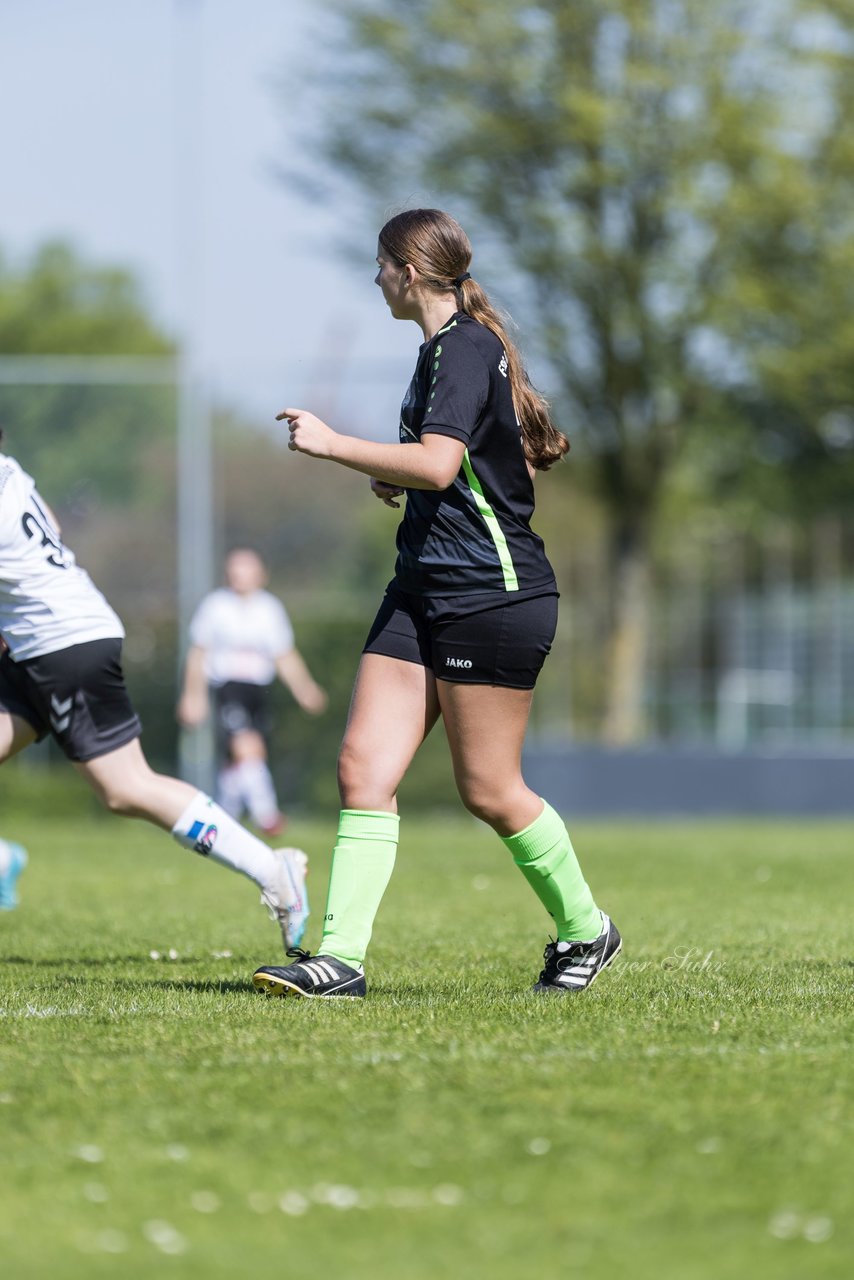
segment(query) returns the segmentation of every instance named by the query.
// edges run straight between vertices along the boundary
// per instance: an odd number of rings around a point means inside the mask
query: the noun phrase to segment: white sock
[[[216,801],[233,817],[239,821],[244,808],[241,790],[240,766],[231,764],[220,769],[217,776],[217,790]]]
[[[0,839],[0,875],[4,875],[8,870],[11,865],[12,852],[5,840]]]
[[[279,815],[278,803],[270,770],[263,760],[246,760],[239,765],[240,783],[242,795],[248,812],[253,822],[260,827],[268,826],[275,822]]]
[[[199,791],[172,829],[172,834],[179,844],[249,877],[263,890],[271,888],[277,883],[280,870],[279,862],[270,848],[235,820],[221,806]]]

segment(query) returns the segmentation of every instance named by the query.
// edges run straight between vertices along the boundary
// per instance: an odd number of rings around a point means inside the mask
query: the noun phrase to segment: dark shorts
[[[24,719],[36,730],[39,740],[50,733],[69,760],[85,762],[107,754],[140,736],[141,724],[128,695],[121,666],[121,639],[105,639],[78,644],[53,653],[15,662],[5,652],[0,659],[0,709]]]
[[[228,755],[230,740],[237,733],[249,730],[257,731],[267,741],[271,727],[270,704],[270,686],[238,681],[231,681],[213,689],[216,712],[216,729],[218,749],[222,755]]]
[[[556,591],[520,598],[509,598],[496,604],[490,592],[489,602],[478,603],[477,597],[457,598],[420,597],[400,591],[393,583],[387,590],[364,647],[364,653],[375,653],[422,665],[431,670],[437,678],[458,683],[481,684],[524,689],[533,688],[551,646],[556,629],[558,595]]]

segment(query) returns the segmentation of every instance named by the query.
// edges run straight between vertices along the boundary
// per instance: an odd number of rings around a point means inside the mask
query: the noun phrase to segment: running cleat
[[[26,851],[20,844],[0,840],[0,861],[4,868],[0,875],[0,910],[13,910],[18,904],[17,881],[21,873],[27,864],[28,859]]]
[[[620,934],[607,915],[601,912],[603,928],[599,936],[591,941],[550,941],[544,952],[544,967],[532,991],[540,993],[563,993],[587,989],[600,973],[611,964],[621,950],[622,943]]]
[[[308,858],[302,850],[290,847],[272,851],[280,864],[278,881],[274,886],[262,891],[261,902],[267,907],[272,918],[277,921],[281,929],[285,951],[298,946],[302,939],[309,914],[309,905],[305,882]]]
[[[288,957],[295,957],[295,962],[285,967],[263,966],[256,970],[252,978],[255,987],[270,996],[288,997],[297,996],[311,998],[364,997],[366,992],[364,972],[361,967],[355,968],[334,957],[326,955],[313,956],[307,951],[294,947],[287,951]]]

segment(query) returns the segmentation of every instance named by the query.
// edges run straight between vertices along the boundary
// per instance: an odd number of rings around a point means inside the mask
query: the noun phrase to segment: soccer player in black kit
[[[397,533],[397,568],[365,644],[337,769],[342,808],[330,879],[323,937],[317,956],[292,948],[293,965],[260,967],[253,976],[256,987],[274,996],[363,996],[366,990],[363,963],[377,910],[393,869],[398,837],[397,789],[422,741],[441,717],[449,743],[458,791],[467,809],[494,828],[555,923],[556,938],[547,945],[535,992],[566,993],[583,991],[620,951],[620,934],[591,897],[561,817],[526,785],[521,772],[521,752],[536,679],[555,635],[558,593],[552,568],[529,522],[534,508],[533,475],[557,462],[569,448],[566,438],[551,422],[547,404],[532,386],[498,313],[469,271],[472,247],[459,223],[440,210],[415,209],[394,216],[379,233],[376,281],[394,318],[416,321],[425,336],[401,413],[400,444],[381,444],[338,433],[303,408],[286,408],[278,417],[290,425],[290,449],[365,473],[376,496],[394,508],[403,494],[407,505]]]

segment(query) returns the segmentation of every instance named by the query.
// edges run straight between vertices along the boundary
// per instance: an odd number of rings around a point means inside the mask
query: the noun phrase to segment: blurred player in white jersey
[[[190,624],[190,646],[185,667],[184,685],[178,708],[179,722],[188,729],[203,724],[209,713],[209,688],[213,695],[218,749],[220,758],[217,799],[223,808],[239,820],[245,813],[266,835],[278,835],[284,824],[268,764],[267,743],[270,726],[270,689],[277,674],[303,711],[316,716],[326,708],[326,692],[315,682],[295,645],[292,627],[282,603],[266,589],[267,569],[257,552],[248,548],[234,548],[225,560],[226,586],[210,593],[200,604]]]
[[[286,948],[302,937],[308,912],[304,883],[306,857],[299,849],[272,850],[238,823],[213,800],[185,782],[152,771],[140,746],[141,724],[128,695],[120,665],[124,625],[61,539],[59,524],[32,481],[13,458],[0,453],[0,719],[0,764],[49,733],[109,810],[121,815],[142,818],[170,832],[181,845],[246,875],[260,887],[263,900],[280,925]],[[0,861],[0,889],[6,908],[17,905],[15,881],[25,861],[19,846],[8,844]]]

